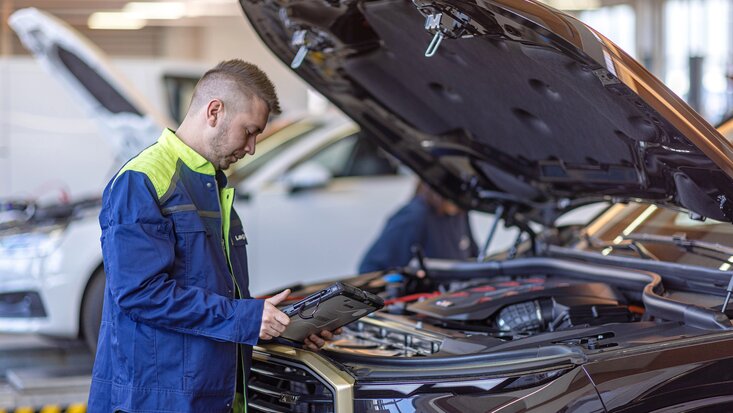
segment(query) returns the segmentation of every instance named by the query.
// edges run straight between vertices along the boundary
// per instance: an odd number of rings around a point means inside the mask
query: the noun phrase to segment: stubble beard
[[[221,170],[225,170],[230,164],[228,161],[229,156],[223,153],[222,149],[223,143],[225,136],[227,136],[229,129],[228,125],[224,124],[222,127],[221,132],[213,137],[211,141],[210,148],[211,159],[213,159],[215,163],[214,165],[217,169]]]

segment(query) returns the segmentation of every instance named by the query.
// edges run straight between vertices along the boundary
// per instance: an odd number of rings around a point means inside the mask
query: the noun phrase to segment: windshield
[[[304,120],[292,124],[281,129],[257,144],[257,149],[255,155],[246,157],[233,167],[227,170],[229,182],[234,185],[246,179],[259,169],[261,165],[265,164],[310,134],[314,130],[323,126],[322,124],[309,120]]]
[[[605,255],[621,255],[637,257],[647,255],[663,261],[726,270],[731,268],[731,264],[722,261],[733,259],[719,254],[707,257],[698,249],[687,250],[672,242],[673,237],[714,244],[733,248],[733,228],[731,224],[709,219],[702,221],[690,219],[687,213],[676,211],[653,205],[632,203],[627,205],[616,205],[591,224],[586,231],[587,240],[580,248],[600,252]],[[655,242],[640,240],[642,235],[663,236],[669,238],[669,243]],[[640,254],[638,248],[624,248],[632,237],[635,244],[640,244],[644,251]]]

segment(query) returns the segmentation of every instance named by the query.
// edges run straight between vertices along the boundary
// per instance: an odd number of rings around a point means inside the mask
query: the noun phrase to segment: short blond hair
[[[234,97],[232,93],[237,93],[241,96],[250,99],[256,96],[265,102],[271,114],[280,114],[281,110],[275,87],[265,73],[257,66],[239,59],[232,59],[221,62],[204,74],[195,87],[189,110],[197,110],[213,98],[233,101],[224,103],[236,103],[240,100]]]

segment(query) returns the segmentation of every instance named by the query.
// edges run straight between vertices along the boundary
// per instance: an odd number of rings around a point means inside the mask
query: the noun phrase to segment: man
[[[407,265],[413,256],[413,246],[421,247],[426,257],[464,260],[478,255],[478,248],[474,241],[466,212],[431,189],[427,184],[419,182],[412,200],[390,217],[382,231],[363,258],[358,268],[361,273],[399,267]]]
[[[265,128],[270,113],[280,113],[279,103],[273,85],[264,73],[254,65],[236,59],[221,63],[206,73],[197,85],[186,117],[176,131],[165,130],[157,142],[128,162],[107,185],[100,214],[101,238],[107,280],[101,326],[89,400],[89,411],[93,413],[122,412],[224,412],[243,411],[244,388],[251,358],[251,348],[258,340],[278,337],[289,323],[289,318],[275,307],[288,296],[288,290],[264,301],[249,297],[246,248],[247,240],[241,220],[232,208],[235,190],[226,186],[226,178],[222,171],[247,154],[254,154],[257,135]],[[317,351],[332,334],[326,331],[306,339],[306,347]]]

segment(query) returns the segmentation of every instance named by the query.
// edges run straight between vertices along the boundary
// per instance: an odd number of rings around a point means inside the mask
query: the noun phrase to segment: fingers
[[[318,351],[325,344],[325,340],[321,339],[318,335],[314,334],[312,334],[304,340],[304,346],[309,349],[313,351]]]
[[[274,317],[276,321],[284,326],[288,325],[290,321],[290,319],[286,314],[279,310],[275,308],[274,311]]]
[[[326,340],[332,340],[336,334],[340,334],[342,330],[340,328],[333,331],[323,330],[317,334],[313,334],[306,338],[304,342],[305,347],[311,350],[315,351],[321,348],[326,344]]]
[[[264,333],[269,335],[273,337],[278,337],[281,335],[282,331],[280,331],[277,329],[269,326],[262,330]]]
[[[304,341],[304,347],[312,351],[317,351],[321,348],[315,344],[308,338],[307,337]]]
[[[309,340],[319,348],[325,345],[325,340],[315,334],[311,334],[308,338]]]
[[[290,322],[290,318],[284,313],[270,303],[266,302],[263,309],[263,322],[270,324],[274,324],[281,325],[285,328]]]
[[[271,339],[275,337],[279,337],[281,335],[285,328],[284,327],[280,327],[269,325],[262,325],[260,331],[260,338],[264,338],[264,336],[268,336],[270,337],[265,339]]]
[[[320,332],[320,336],[325,339],[329,340],[333,338],[334,336],[335,335],[331,332],[327,330],[323,330]]]
[[[340,334],[343,332],[342,328],[338,328],[335,330],[331,331],[327,330],[323,330],[319,333],[321,337],[326,338],[324,339],[330,340],[334,338],[335,336]]]
[[[304,341],[304,347],[310,350],[315,351],[317,351],[321,348],[314,343],[308,338],[307,337]]]
[[[275,336],[275,337],[279,336],[282,332],[284,332],[286,327],[278,323],[270,323],[265,325],[263,330],[269,334]]]
[[[264,304],[261,324],[260,329],[260,338],[264,339],[263,336],[270,336],[270,338],[279,337],[285,330],[290,321],[289,317],[279,310],[270,302],[267,299]],[[289,291],[287,290],[272,298],[276,298],[280,296],[285,297]]]
[[[290,293],[290,289],[287,289],[272,297],[265,300],[265,301],[270,303],[274,305],[276,305],[285,300]]]

